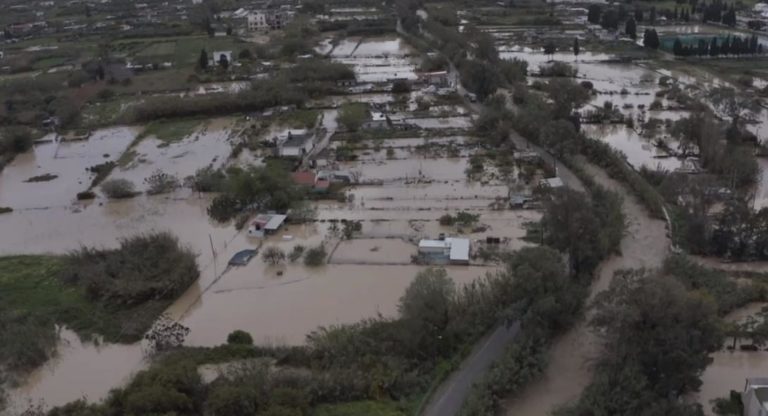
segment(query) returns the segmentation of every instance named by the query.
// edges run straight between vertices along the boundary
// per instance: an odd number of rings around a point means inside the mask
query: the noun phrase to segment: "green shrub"
[[[235,330],[228,335],[227,340],[227,344],[246,345],[253,345],[253,341],[252,337],[248,332],[241,330]]]
[[[298,261],[303,255],[305,251],[305,247],[302,245],[295,245],[291,251],[288,256],[289,261],[293,263],[294,262]]]
[[[96,194],[94,192],[90,191],[85,191],[77,193],[76,198],[78,200],[91,200],[96,198]]]
[[[327,253],[324,245],[322,244],[317,246],[309,249],[305,252],[304,261],[304,265],[311,267],[316,267],[320,266],[324,264],[327,256]]]
[[[13,209],[9,207],[0,207],[0,214],[3,214],[13,212]]]
[[[101,188],[102,192],[110,199],[120,199],[131,198],[137,195],[136,194],[135,185],[130,181],[126,179],[113,179],[102,183]]]

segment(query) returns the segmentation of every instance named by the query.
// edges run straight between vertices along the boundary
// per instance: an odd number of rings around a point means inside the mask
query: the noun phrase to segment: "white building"
[[[744,393],[742,393],[743,413],[744,416],[768,416],[768,378],[764,377],[759,377],[755,378],[749,378],[746,380]]]
[[[233,51],[214,51],[212,54],[212,58],[208,65],[212,66],[216,66],[221,62],[222,56],[226,57],[227,61],[230,65],[234,63],[233,56]]]
[[[291,136],[279,146],[279,155],[282,157],[302,157],[311,152],[314,146],[314,141],[311,135],[304,134],[302,135]]]
[[[269,31],[269,25],[267,21],[267,17],[265,13],[259,11],[248,14],[247,19],[247,26],[249,31],[257,32],[258,31]]]
[[[263,237],[266,235],[273,234],[277,232],[285,221],[287,217],[286,215],[276,214],[259,214],[251,224],[248,229],[248,235],[252,237]]]
[[[469,265],[470,243],[469,239],[463,238],[446,238],[443,240],[434,240],[424,239],[419,242],[419,254],[429,257],[436,260],[443,260],[447,259],[450,264]]]

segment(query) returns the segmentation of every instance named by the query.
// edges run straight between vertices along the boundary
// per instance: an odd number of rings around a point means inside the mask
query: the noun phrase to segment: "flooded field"
[[[395,36],[388,37],[360,38],[349,37],[340,41],[329,53],[334,60],[352,66],[360,83],[386,82],[396,79],[416,80],[416,65],[410,57],[415,51],[400,38]]]
[[[702,383],[700,390],[697,394],[693,394],[691,398],[702,404],[706,415],[714,416],[711,407],[711,401],[718,398],[728,397],[731,390],[743,391],[746,379],[752,377],[764,377],[768,372],[768,351],[742,351],[738,350],[730,351],[724,349],[712,354],[713,361],[705,370],[701,377]],[[759,311],[767,305],[763,303],[752,303],[729,314],[724,319],[729,322],[742,322]]]
[[[131,151],[134,152],[131,162],[114,170],[110,176],[111,179],[119,178],[131,180],[140,191],[146,189],[145,179],[157,170],[161,170],[167,174],[173,175],[181,180],[187,176],[192,175],[199,169],[209,165],[215,168],[222,166],[231,152],[230,137],[235,119],[214,119],[201,124],[194,133],[176,142],[168,143],[151,136],[144,139]]]
[[[17,210],[69,205],[75,198],[77,193],[88,189],[93,175],[86,168],[109,161],[116,161],[138,134],[138,129],[129,127],[117,127],[95,131],[87,140],[67,142],[62,141],[54,134],[47,135],[42,139],[49,142],[35,145],[33,150],[17,156],[13,162],[4,169],[0,175],[0,206],[8,206]],[[42,175],[56,175],[53,180],[34,182],[29,180]]]
[[[634,167],[638,169],[642,166],[653,169],[660,170],[674,171],[684,165],[684,161],[676,158],[672,157],[654,147],[650,140],[640,136],[634,129],[621,125],[586,125],[582,126],[584,133],[589,137],[603,140],[610,144],[613,148],[622,152],[626,157],[628,162]]]

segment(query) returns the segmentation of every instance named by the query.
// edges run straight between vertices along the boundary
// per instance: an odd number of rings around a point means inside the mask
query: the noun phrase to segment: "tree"
[[[225,70],[227,70],[229,67],[230,63],[228,58],[226,54],[221,54],[218,61],[219,66]]]
[[[391,90],[393,94],[403,94],[410,93],[411,91],[411,87],[410,83],[406,80],[400,80],[400,79],[394,81],[392,86],[392,90]]]
[[[563,119],[548,122],[541,130],[539,138],[541,144],[559,158],[572,153],[578,148],[576,141],[578,135],[572,123]]]
[[[208,394],[205,402],[206,414],[217,415],[233,415],[256,416],[259,409],[259,404],[266,401],[255,387],[247,384],[223,383],[213,385],[211,390]]]
[[[548,41],[544,46],[543,48],[544,54],[549,56],[551,60],[556,50],[556,46],[553,41]]]
[[[367,105],[363,103],[344,103],[340,109],[336,120],[348,130],[354,132],[359,130],[362,125],[369,117],[369,113]]]
[[[291,263],[295,263],[297,261],[303,256],[305,249],[306,248],[302,245],[297,245],[292,248],[292,249],[288,256],[288,258]]]
[[[656,8],[651,6],[649,18],[649,23],[652,25],[654,25],[656,20]]]
[[[589,92],[580,85],[570,79],[562,78],[557,78],[549,81],[545,88],[554,102],[553,115],[555,119],[564,118],[571,116],[574,110],[580,107],[588,102],[590,97]]]
[[[227,344],[234,345],[253,345],[253,339],[251,335],[247,332],[242,330],[236,330],[232,332],[227,336]]]
[[[731,119],[731,129],[738,131],[739,127],[739,122],[744,118],[749,116],[759,109],[754,97],[748,94],[741,93],[730,87],[716,87],[711,92],[710,98],[713,104],[718,111]]]
[[[573,43],[573,50],[574,56],[578,56],[580,52],[580,47],[578,37],[575,37]]]
[[[417,339],[417,345],[421,345],[427,349],[427,354],[445,351],[447,342],[442,339],[451,320],[452,304],[456,292],[454,282],[447,275],[445,269],[430,268],[418,273],[399,300],[398,311],[401,317],[410,327],[410,331]]]
[[[487,63],[476,60],[467,60],[460,66],[460,74],[462,85],[470,91],[477,95],[478,99],[483,101],[488,97],[494,94],[501,84],[501,80],[498,72],[495,67]]]
[[[136,195],[135,186],[132,182],[126,179],[112,179],[104,182],[101,186],[102,191],[109,199],[118,199],[131,198]]]
[[[660,42],[658,35],[655,29],[646,29],[644,33],[643,41],[643,45],[648,48],[654,49],[658,49]]]
[[[304,259],[304,265],[311,267],[316,267],[320,266],[325,263],[327,253],[323,244],[319,244],[321,245],[314,247],[307,250]]]
[[[262,259],[267,263],[274,266],[278,265],[285,261],[286,256],[284,251],[278,247],[274,246],[270,246],[265,249],[262,255]]]
[[[634,20],[637,22],[642,22],[643,20],[643,12],[641,9],[637,8],[636,7],[634,14]]]
[[[180,186],[180,182],[175,176],[167,174],[158,169],[149,177],[144,180],[144,183],[148,186],[147,193],[149,195],[154,195],[172,192]]]
[[[243,49],[239,52],[238,57],[241,60],[248,60],[252,59],[253,55],[250,49],[246,48],[247,49]]]
[[[635,19],[631,18],[626,21],[625,26],[625,34],[634,40],[635,39],[637,38],[637,32],[636,23]]]
[[[516,58],[511,59],[513,60],[504,60],[499,63],[501,73],[507,82],[511,84],[525,82],[528,72],[528,62],[524,60]]]
[[[33,147],[32,131],[28,128],[24,127],[11,127],[0,131],[0,155],[6,153],[17,154],[25,152]]]
[[[198,61],[198,68],[202,70],[204,70],[208,68],[208,62],[209,64],[208,55],[205,49],[202,49],[199,56]]]
[[[648,275],[643,271],[625,271],[616,276],[608,290],[598,294],[595,301],[595,313],[591,323],[605,339],[605,349],[610,361],[619,368],[635,365],[647,383],[648,388],[660,398],[679,397],[687,392],[696,390],[701,384],[699,377],[710,361],[709,354],[719,349],[723,339],[716,313],[716,306],[711,298],[695,292],[687,292],[681,283],[667,276]]]
[[[683,55],[683,46],[681,41],[680,38],[676,38],[673,45],[673,53],[674,55],[679,56]]]
[[[547,247],[529,247],[518,250],[507,262],[507,273],[512,277],[511,286],[508,290],[510,298],[509,302],[513,305],[514,315],[521,317],[521,322],[526,329],[547,331],[554,332],[571,324],[576,318],[581,305],[581,297],[573,293],[580,291],[568,276],[566,267],[559,253]]]
[[[587,18],[588,22],[592,23],[593,24],[599,24],[601,20],[601,18],[602,10],[600,6],[596,4],[591,4],[588,8],[588,13]]]
[[[357,233],[361,232],[362,228],[362,224],[360,221],[348,220],[343,223],[342,232],[342,236],[344,239],[351,240]]]
[[[709,49],[709,55],[713,57],[717,57],[720,53],[720,48],[718,44],[718,39],[715,35],[711,40],[710,42]]]
[[[618,14],[616,10],[611,8],[604,13],[601,18],[600,25],[604,28],[610,30],[618,30],[618,26],[619,22]]]
[[[149,354],[165,351],[171,349],[180,347],[183,343],[190,331],[189,328],[174,320],[168,314],[163,313],[153,324],[149,331],[145,334],[144,338],[148,341],[148,352]]]

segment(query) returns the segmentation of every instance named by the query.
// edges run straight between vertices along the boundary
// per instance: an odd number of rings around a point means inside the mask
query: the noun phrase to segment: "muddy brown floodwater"
[[[711,355],[713,361],[705,370],[701,377],[702,385],[699,392],[692,395],[688,398],[697,401],[703,406],[705,414],[714,416],[711,406],[711,401],[718,398],[728,397],[730,390],[743,391],[746,379],[752,377],[765,377],[768,372],[768,351],[758,351],[754,352],[737,350],[733,351],[721,350]],[[731,322],[741,322],[761,311],[768,303],[751,303],[728,314],[723,320]]]
[[[62,142],[57,140],[57,135],[52,133],[42,138],[51,142],[34,145],[33,150],[19,155],[0,173],[0,206],[7,206],[15,209],[40,208],[65,205],[74,200],[77,193],[86,190],[90,184],[92,176],[85,168],[109,161],[116,161],[138,133],[138,129],[130,127],[116,127],[96,131],[85,141]],[[55,179],[43,182],[26,182],[29,178],[46,174],[57,175]]]
[[[511,416],[529,415],[533,416],[546,415],[557,408],[577,400],[586,386],[590,383],[592,376],[591,364],[598,358],[601,350],[600,340],[588,326],[585,319],[555,341],[549,353],[548,365],[542,377],[526,388],[518,397],[508,400],[505,406],[505,414]],[[660,267],[670,243],[667,237],[664,222],[651,218],[638,201],[619,184],[606,176],[602,170],[589,166],[586,169],[594,176],[597,182],[609,189],[619,192],[624,198],[623,207],[628,223],[628,230],[620,246],[621,254],[613,256],[602,263],[597,270],[597,277],[590,290],[590,301],[598,293],[608,288],[616,271],[629,268],[655,268]]]

